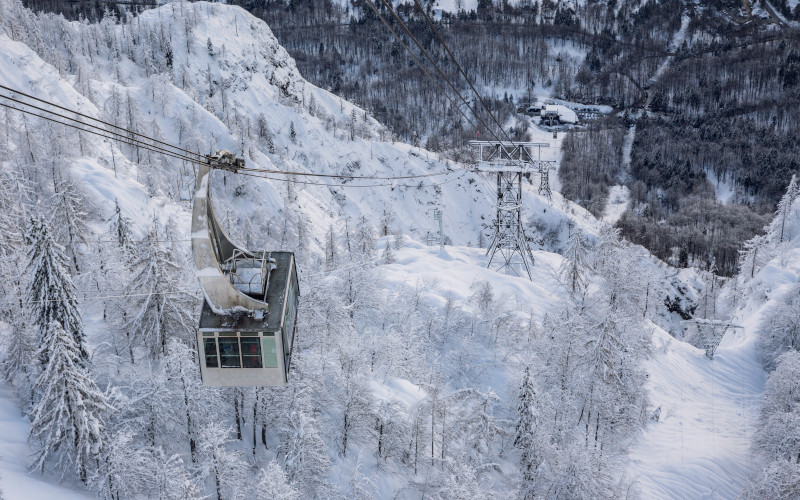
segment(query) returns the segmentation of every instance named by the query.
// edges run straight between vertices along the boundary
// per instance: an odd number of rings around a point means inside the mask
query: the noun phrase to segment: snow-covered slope
[[[56,484],[57,477],[53,479],[43,477],[37,474],[29,474],[28,469],[31,460],[32,452],[27,442],[28,430],[28,423],[26,418],[22,416],[12,389],[4,385],[0,389],[0,456],[0,491],[5,499],[12,500],[48,500],[52,499],[75,500],[85,500],[94,496],[90,494],[79,492],[70,488],[65,484]]]
[[[704,351],[674,338],[658,327],[654,327],[654,350],[648,366],[650,395],[653,406],[660,409],[659,419],[649,423],[637,446],[631,453],[631,475],[636,478],[644,498],[736,498],[754,468],[750,450],[750,442],[764,386],[764,373],[755,354],[755,327],[749,320],[744,332],[729,333],[711,360]]]
[[[773,321],[787,313],[789,325],[796,323],[796,310],[785,308],[795,300],[800,272],[800,238],[793,235],[800,234],[800,203],[786,204],[786,214],[779,211],[765,236],[757,236],[742,260],[743,273],[727,281],[716,302],[720,316],[740,328],[729,329],[710,360],[703,351],[674,338],[659,328],[655,328],[653,357],[648,362],[652,403],[661,408],[659,421],[651,423],[631,456],[630,472],[637,476],[644,495],[649,498],[737,498],[743,494],[743,489],[758,473],[764,457],[757,455],[752,440],[763,421],[759,421],[766,380],[765,366],[774,365],[775,359],[764,359],[764,355],[776,357],[792,347],[788,340],[770,340],[793,334],[775,328]],[[785,499],[794,496],[791,485],[777,485],[778,477],[760,476],[762,491],[782,491]],[[797,199],[796,186],[793,180],[784,199]]]
[[[368,315],[393,314],[393,296],[401,307],[414,297],[412,312],[393,321],[373,318],[366,329],[351,331],[320,315],[314,302],[301,313],[301,325],[315,326],[300,332],[299,364],[311,359],[274,419],[293,419],[296,400],[315,395],[310,414],[321,422],[326,454],[334,464],[326,478],[333,486],[330,495],[344,497],[352,493],[351,478],[361,474],[373,479],[377,497],[412,496],[435,487],[435,495],[447,497],[450,490],[465,489],[461,498],[513,496],[520,492],[519,454],[512,445],[515,396],[524,366],[554,363],[557,339],[538,333],[547,314],[572,315],[560,309],[571,294],[558,277],[563,257],[537,249],[533,282],[487,271],[484,250],[475,248],[494,216],[490,189],[462,165],[438,158],[435,154],[398,142],[365,111],[305,82],[266,25],[243,10],[215,3],[173,3],[145,12],[129,22],[69,23],[45,15],[34,22],[15,0],[0,0],[0,83],[206,154],[225,147],[244,157],[250,168],[372,177],[443,175],[387,182],[296,177],[292,183],[273,173],[268,179],[216,174],[213,195],[224,226],[249,248],[287,248],[301,255],[301,291],[304,297],[335,300],[343,294],[340,280],[350,278],[325,273],[321,264],[329,231],[339,240],[362,218],[391,234],[376,240],[367,289],[378,281]],[[101,241],[118,201],[137,237],[144,237],[154,218],[164,225],[172,220],[175,231],[172,249],[188,255],[188,203],[180,196],[186,193],[187,171],[182,164],[83,134],[32,121],[31,148],[66,165],[95,211],[90,221]],[[698,431],[696,443],[707,436],[702,381],[710,375],[702,355],[656,329],[656,347],[650,367],[652,403],[664,406],[662,422],[651,424],[633,458],[645,494],[669,494],[658,482],[677,483],[686,470],[658,471],[647,450],[660,446],[674,464],[675,422],[667,407],[686,400]],[[418,473],[409,451],[375,458],[374,443],[353,439],[350,450],[340,448],[338,403],[324,398],[340,389],[338,381],[349,355],[363,364],[358,375],[368,380],[372,398],[384,402],[399,402],[409,416],[398,448],[410,446],[411,421],[415,424],[417,445],[424,439],[430,467]],[[592,243],[600,238],[601,226],[588,212],[555,193],[551,203],[536,194],[536,183],[524,183],[525,216],[535,231],[530,235],[546,250],[561,250],[577,225]],[[90,343],[95,349],[109,341],[102,305],[93,301],[91,270],[78,277]],[[744,377],[739,347],[722,345],[715,379],[722,409],[736,404],[735,386],[718,380],[728,374]],[[447,435],[434,416],[456,425],[468,420],[467,404],[457,398],[482,398],[500,416],[495,423],[490,411],[469,435]],[[287,429],[269,429],[269,448],[253,446],[253,467],[280,456]],[[666,328],[674,320],[663,311],[663,290],[647,282],[645,312]],[[569,452],[554,446],[543,471],[565,477],[575,476]],[[443,252],[423,244],[427,232],[438,229],[433,210],[444,209],[445,233],[451,243]],[[10,499],[26,458],[4,459],[1,485]],[[146,373],[142,368],[120,369],[122,361],[100,355],[93,362],[108,378]],[[655,281],[666,280],[672,272],[639,250],[631,250]],[[6,123],[16,134],[10,142],[14,154],[25,151],[22,119],[13,113]],[[561,135],[551,142],[549,133],[531,128],[531,140],[553,143],[546,153],[549,159],[559,159]],[[678,370],[687,386],[699,389],[682,398],[668,382]],[[422,412],[430,404],[430,434],[421,437]],[[441,391],[453,396],[453,415],[436,399]],[[739,453],[740,441],[720,438],[721,448]],[[27,434],[23,419],[7,417],[21,437]],[[27,453],[18,439],[0,453]],[[674,279],[692,293],[691,272]],[[370,363],[387,359],[382,372],[363,360],[372,347]],[[419,378],[412,381],[398,376],[397,364]],[[441,319],[460,309],[459,323]],[[758,379],[738,386],[758,391]],[[333,291],[326,297],[314,296],[327,286]],[[392,248],[393,258],[379,257],[385,248]],[[243,441],[231,447],[250,453]],[[2,403],[10,416],[8,390]],[[470,459],[455,464],[449,454]],[[736,481],[741,476],[734,466],[729,471]],[[374,414],[364,435],[371,435]],[[541,353],[528,344],[539,342]]]

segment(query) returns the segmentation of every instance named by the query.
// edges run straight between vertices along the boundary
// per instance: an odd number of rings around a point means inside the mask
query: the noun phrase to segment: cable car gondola
[[[206,386],[282,386],[288,381],[291,353],[296,324],[299,290],[295,260],[293,252],[246,251],[232,243],[220,226],[215,216],[211,201],[210,176],[212,169],[219,168],[235,172],[244,166],[245,162],[226,150],[209,157],[210,163],[199,165],[193,207],[191,240],[196,272],[205,296],[197,333],[202,381]]]

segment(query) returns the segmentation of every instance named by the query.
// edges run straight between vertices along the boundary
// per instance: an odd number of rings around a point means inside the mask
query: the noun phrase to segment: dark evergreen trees
[[[29,225],[26,235],[28,246],[28,260],[27,271],[30,276],[27,294],[26,304],[32,317],[32,322],[38,330],[38,340],[41,345],[46,345],[44,339],[52,323],[57,322],[67,332],[72,335],[81,358],[86,360],[87,356],[84,346],[85,339],[81,316],[77,306],[76,289],[67,271],[67,263],[63,247],[53,240],[48,223],[40,216],[35,216]],[[49,359],[49,352],[45,349],[41,354],[40,361],[45,365]]]

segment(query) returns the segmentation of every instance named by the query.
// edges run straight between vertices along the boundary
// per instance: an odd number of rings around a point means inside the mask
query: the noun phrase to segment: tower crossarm
[[[526,163],[532,163],[539,157],[533,153],[535,149],[540,152],[541,148],[545,148],[549,147],[549,143],[519,142],[495,141],[470,141],[470,146],[477,148],[479,153],[478,158],[479,163],[499,161],[510,161]]]

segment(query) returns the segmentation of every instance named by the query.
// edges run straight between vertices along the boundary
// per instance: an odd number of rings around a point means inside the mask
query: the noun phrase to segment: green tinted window
[[[262,337],[264,356],[264,368],[277,368],[277,357],[275,337],[274,336],[268,337],[264,336],[266,337]]]

